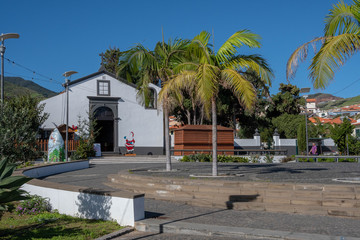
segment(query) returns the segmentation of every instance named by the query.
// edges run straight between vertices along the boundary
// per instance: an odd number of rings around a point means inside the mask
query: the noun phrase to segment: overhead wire
[[[50,77],[40,73],[30,68],[16,62],[15,61],[5,57],[4,59],[8,61],[8,63],[15,65],[28,71],[32,73],[33,73],[34,76],[31,77],[29,76],[19,74],[9,73],[11,72],[6,72],[4,73],[10,74],[14,76],[18,76],[26,78],[30,78],[34,80],[34,78],[39,81],[46,82],[50,83],[49,82],[62,85],[63,87],[63,82],[58,81],[53,78]],[[76,87],[83,90],[97,94],[97,90],[88,87],[77,85]],[[136,104],[140,104],[138,103],[123,97],[120,97],[124,100],[131,103]],[[61,113],[62,123],[63,121],[64,115],[65,113],[63,108],[62,110],[62,115]],[[41,78],[37,77],[39,78],[33,77],[35,76],[40,76]],[[64,98],[61,100],[64,101]]]
[[[60,82],[50,77],[36,71],[16,62],[15,61],[5,57],[4,59],[6,60],[10,63],[26,70],[34,74],[35,75],[37,75],[43,78],[47,79],[51,82],[62,84],[62,82]]]
[[[333,93],[330,93],[334,95],[339,93],[340,92],[341,92],[350,87],[357,82],[359,82],[360,80],[360,78],[356,80],[351,83],[340,90],[337,91]]]

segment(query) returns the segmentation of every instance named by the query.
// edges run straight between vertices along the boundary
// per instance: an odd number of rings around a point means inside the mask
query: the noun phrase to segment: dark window
[[[103,96],[110,96],[110,81],[106,81],[100,80],[97,83],[97,91],[98,95]]]
[[[147,101],[146,107],[148,108],[152,108],[153,109],[157,107],[157,95],[155,90],[151,88],[148,89],[150,90],[149,95]]]

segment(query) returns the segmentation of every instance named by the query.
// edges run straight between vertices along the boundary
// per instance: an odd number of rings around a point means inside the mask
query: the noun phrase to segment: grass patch
[[[56,212],[52,213],[47,212],[34,215],[22,215],[20,216],[14,212],[5,212],[0,222],[0,239],[10,239],[14,240],[33,239],[51,239],[55,240],[66,239],[77,239],[84,240],[97,238],[110,233],[121,229],[122,227],[115,222],[111,221],[92,220],[77,218],[57,213]]]

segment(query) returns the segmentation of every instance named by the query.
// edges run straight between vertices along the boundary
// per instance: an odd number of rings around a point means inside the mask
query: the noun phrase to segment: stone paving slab
[[[360,218],[352,218],[325,216],[315,216],[296,214],[249,211],[239,211],[224,209],[217,209],[201,207],[196,207],[178,203],[172,203],[164,201],[158,201],[150,199],[145,199],[146,218],[156,220],[164,220],[168,222],[185,222],[191,224],[203,224],[215,226],[224,226],[256,229],[271,230],[290,232],[296,232],[312,234],[318,234],[328,236],[348,236],[360,238],[359,222]]]
[[[147,219],[136,222],[136,229],[140,231],[146,232],[159,233],[170,233],[194,235],[210,236],[229,237],[229,238],[242,237],[246,239],[252,238],[271,239],[305,240],[328,240],[339,239],[356,240],[360,240],[360,238],[343,236],[331,236],[327,235],[293,232],[273,230],[260,229],[239,227],[234,227],[213,225],[209,225],[197,223],[180,222],[168,220],[160,220]]]

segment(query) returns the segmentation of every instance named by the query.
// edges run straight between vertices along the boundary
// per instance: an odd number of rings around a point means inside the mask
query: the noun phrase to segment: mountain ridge
[[[58,93],[55,92],[41,86],[37,84],[30,80],[26,80],[20,77],[6,77],[5,75],[4,80],[4,87],[5,97],[11,97],[28,94],[36,96],[42,98],[49,98],[58,94]]]

